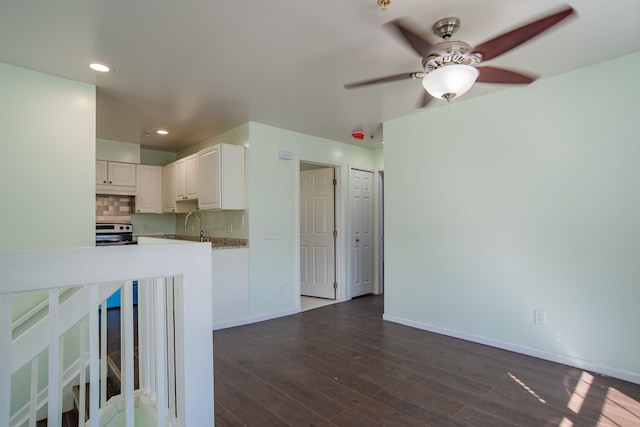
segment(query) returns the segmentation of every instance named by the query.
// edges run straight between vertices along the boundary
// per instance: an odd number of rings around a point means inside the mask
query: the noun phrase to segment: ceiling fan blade
[[[481,53],[484,61],[494,58],[507,52],[548,29],[574,13],[574,9],[569,7],[561,11],[541,19],[537,20],[501,35],[477,46],[473,49],[473,53]]]
[[[527,84],[533,82],[536,78],[501,68],[486,66],[481,67],[476,67],[479,72],[479,75],[476,82],[505,84]]]
[[[433,51],[434,47],[431,43],[426,40],[412,29],[404,22],[402,20],[396,19],[386,24],[386,25],[394,28],[417,54],[422,58],[426,58]]]
[[[399,74],[357,82],[346,84],[344,86],[345,89],[351,89],[366,86],[396,81],[408,79],[415,79],[421,77],[422,72],[407,72]]]
[[[416,108],[425,108],[434,98],[425,90],[423,90],[423,92],[416,106]]]

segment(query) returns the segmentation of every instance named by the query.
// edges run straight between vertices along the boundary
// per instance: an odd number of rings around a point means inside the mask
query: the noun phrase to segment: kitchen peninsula
[[[248,239],[219,237],[206,237],[205,242],[210,243],[213,249],[229,249],[244,248],[248,247]],[[138,237],[145,237],[163,239],[177,240],[195,242],[200,242],[200,236],[182,235],[138,235]]]

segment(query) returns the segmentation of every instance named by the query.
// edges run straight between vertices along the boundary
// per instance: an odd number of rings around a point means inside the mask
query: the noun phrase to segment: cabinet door
[[[187,196],[186,171],[186,159],[182,159],[175,162],[175,167],[174,171],[175,177],[175,192],[174,196],[175,200],[185,200]]]
[[[96,184],[107,184],[108,182],[108,176],[107,161],[100,160],[96,160]]]
[[[208,210],[221,209],[220,173],[220,146],[218,145],[202,150],[199,154],[199,194],[198,205],[199,209]]]
[[[221,156],[220,167],[220,208],[227,210],[240,210],[245,209],[245,161],[244,157],[245,151],[244,147],[236,145],[220,144],[220,151]]]
[[[108,184],[114,185],[125,186],[136,186],[136,165],[129,163],[108,162]]]
[[[158,166],[142,165],[138,165],[136,168],[137,179],[135,209],[135,213],[162,213],[161,194],[162,167]]]
[[[172,163],[163,167],[163,212],[176,212],[176,203],[175,180],[175,163]]]
[[[186,198],[190,200],[198,199],[198,155],[197,153],[186,158]]]

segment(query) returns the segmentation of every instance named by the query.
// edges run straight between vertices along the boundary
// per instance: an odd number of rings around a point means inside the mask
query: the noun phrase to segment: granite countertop
[[[211,243],[212,249],[225,249],[244,248],[248,247],[248,239],[227,238],[219,237],[207,237],[209,243]],[[199,242],[200,240],[199,236],[177,235],[140,235],[139,237],[144,237],[163,238],[167,239],[191,241],[195,242]]]

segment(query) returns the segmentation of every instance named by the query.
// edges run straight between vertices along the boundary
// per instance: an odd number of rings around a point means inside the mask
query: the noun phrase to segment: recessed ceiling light
[[[105,73],[108,72],[112,71],[111,67],[110,67],[107,65],[99,63],[92,63],[88,66],[90,66],[90,68],[96,71]]]
[[[161,129],[159,129],[155,132],[158,134],[163,135],[167,135],[169,132],[167,130]]]

